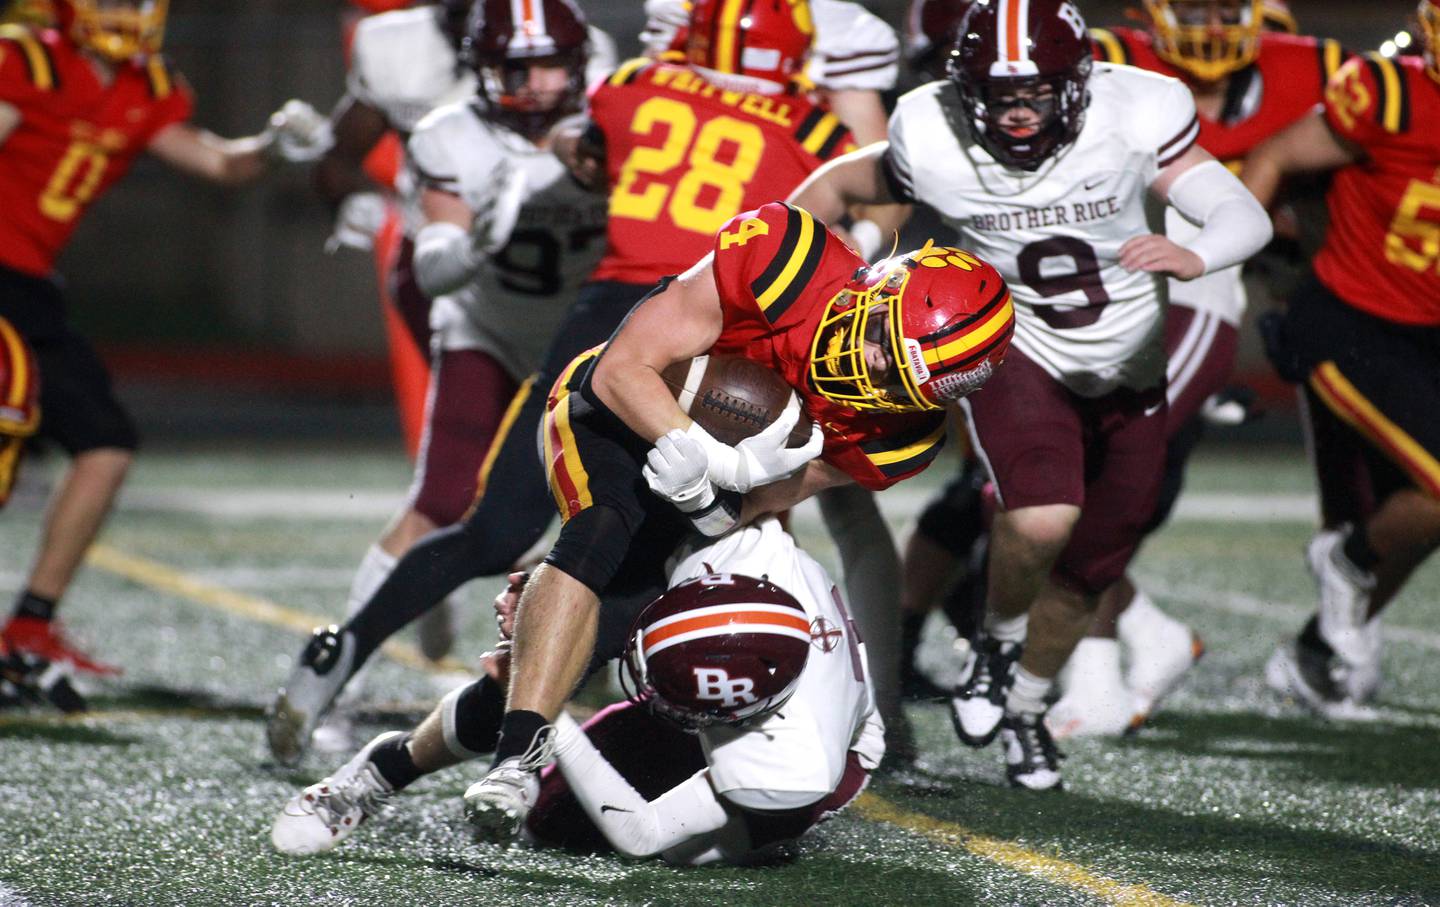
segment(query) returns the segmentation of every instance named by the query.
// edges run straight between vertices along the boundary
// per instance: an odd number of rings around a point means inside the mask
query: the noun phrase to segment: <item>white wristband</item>
[[[482,256],[476,252],[470,233],[456,224],[441,221],[427,224],[417,233],[414,259],[416,280],[421,290],[432,299],[459,289],[471,280],[479,266]]]

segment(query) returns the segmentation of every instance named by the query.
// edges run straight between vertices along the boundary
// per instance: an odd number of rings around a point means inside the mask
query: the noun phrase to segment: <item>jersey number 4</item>
[[[623,164],[609,203],[610,215],[649,222],[657,220],[664,209],[677,227],[710,235],[741,210],[746,185],[756,174],[764,149],[764,136],[757,125],[727,116],[717,116],[700,126],[694,109],[670,98],[656,97],[638,106],[630,126],[632,134],[652,136],[663,127],[664,139],[660,147],[640,146],[633,148]],[[684,164],[686,169],[673,186],[663,177]]]

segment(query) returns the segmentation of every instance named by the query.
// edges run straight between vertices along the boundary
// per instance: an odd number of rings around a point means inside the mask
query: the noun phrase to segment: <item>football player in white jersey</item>
[[[1180,81],[1122,66],[1094,64],[1083,18],[1071,0],[976,0],[965,16],[947,78],[902,97],[890,122],[890,144],[857,151],[818,170],[790,199],[824,219],[840,217],[847,204],[921,200],[933,205],[983,259],[997,263],[1017,300],[1017,327],[1011,354],[990,384],[963,402],[976,450],[994,480],[999,506],[990,538],[987,614],[951,705],[956,732],[967,745],[982,746],[1001,735],[1011,784],[1040,790],[1060,786],[1059,757],[1043,720],[1053,679],[1087,628],[1100,591],[1121,577],[1155,503],[1163,470],[1166,365],[1162,342],[1167,277],[1188,280],[1234,265],[1260,250],[1272,232],[1257,202],[1226,169],[1194,144],[1199,130],[1193,98]],[[1202,228],[1184,247],[1161,235],[1165,203]]]
[[[485,478],[486,455],[525,376],[534,371],[564,313],[604,250],[606,200],[582,188],[549,149],[549,130],[561,118],[578,110],[583,100],[587,31],[581,12],[568,0],[481,0],[471,18],[465,47],[475,93],[433,111],[416,125],[408,143],[406,172],[415,191],[404,207],[414,233],[413,269],[418,289],[431,299],[432,363],[425,429],[412,487],[404,510],[366,555],[349,592],[352,611],[367,600],[414,541],[437,528],[457,522],[476,497]],[[267,736],[276,759],[293,763],[309,740],[295,727],[306,707],[293,675],[274,703]],[[311,659],[300,658],[296,672],[312,670]]]
[[[677,864],[744,863],[766,855],[845,806],[860,793],[884,752],[883,731],[866,671],[865,652],[839,592],[819,564],[800,550],[775,518],[766,518],[688,554],[671,570],[670,590],[640,611],[628,639],[612,642],[610,656],[623,649],[632,702],[611,706],[582,727],[562,714],[543,759],[553,751],[557,765],[543,776],[539,798],[526,823],[525,838],[534,844],[612,849],[628,858],[659,856]],[[307,854],[333,849],[414,779],[475,756],[487,717],[469,688],[449,695],[411,734],[383,733],[338,771],[292,798],[273,824],[272,843],[284,853]],[[518,583],[496,600],[504,632],[511,628]],[[498,722],[487,736],[492,746]]]

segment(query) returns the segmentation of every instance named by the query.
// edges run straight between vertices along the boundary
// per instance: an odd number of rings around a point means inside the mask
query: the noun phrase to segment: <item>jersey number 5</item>
[[[1056,237],[1026,245],[1016,257],[1021,281],[1044,297],[1051,297],[1078,291],[1085,293],[1088,305],[1033,305],[1032,310],[1051,327],[1058,330],[1084,327],[1097,323],[1103,310],[1111,301],[1105,290],[1096,253],[1088,243],[1072,237]],[[1051,258],[1070,258],[1074,269],[1059,274],[1042,272],[1042,264]]]
[[[1387,261],[1421,273],[1433,268],[1440,269],[1440,185],[1413,179],[1397,208],[1385,240]]]
[[[655,222],[664,208],[677,227],[709,235],[740,211],[746,185],[756,174],[764,148],[764,137],[757,125],[726,116],[714,117],[697,130],[698,120],[693,108],[670,98],[650,98],[637,108],[630,127],[633,134],[650,136],[663,127],[666,133],[660,147],[637,146],[627,156],[610,199],[610,216]],[[683,164],[689,165],[672,189],[662,177]],[[644,176],[654,178],[637,188]]]
[[[61,159],[39,199],[40,210],[47,217],[55,221],[66,222],[73,220],[94,196],[107,168],[108,158],[102,149],[87,142],[77,142],[71,144]]]

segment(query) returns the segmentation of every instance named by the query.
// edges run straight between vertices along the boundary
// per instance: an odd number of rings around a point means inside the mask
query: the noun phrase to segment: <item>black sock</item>
[[[1354,524],[1341,547],[1344,555],[1352,564],[1367,572],[1371,570],[1379,560],[1379,556],[1371,547],[1367,532],[1363,524]]]
[[[14,616],[19,617],[31,617],[47,621],[52,621],[57,604],[55,600],[40,596],[27,589],[16,600]]]
[[[512,710],[505,713],[501,726],[501,732],[495,751],[493,765],[498,765],[508,758],[523,756],[530,747],[536,735],[550,723],[540,713],[524,710]]]
[[[406,787],[424,774],[414,763],[407,746],[412,735],[407,733],[382,743],[373,749],[369,758],[384,779],[397,791]]]
[[[1312,616],[1303,628],[1298,640],[1300,646],[1321,653],[1327,658],[1334,655],[1333,649],[1322,637],[1318,628],[1318,617]]]

